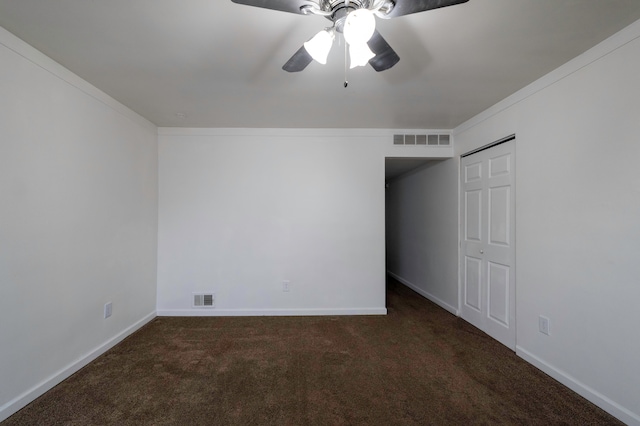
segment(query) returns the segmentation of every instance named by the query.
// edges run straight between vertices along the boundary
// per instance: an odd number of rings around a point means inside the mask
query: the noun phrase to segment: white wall
[[[457,175],[457,161],[453,159],[431,162],[423,167],[390,181],[387,190],[387,219],[387,270],[393,277],[454,314],[458,312],[457,264],[458,246],[455,238],[458,230],[458,218],[456,213],[458,202],[456,186],[452,181]]]
[[[460,154],[510,134],[516,133],[517,154],[516,163],[516,271],[517,353],[629,424],[640,424],[640,341],[638,329],[640,322],[640,183],[638,162],[640,151],[640,20],[617,35],[455,130],[456,153]],[[538,315],[550,317],[551,336],[546,336],[538,332]]]
[[[297,315],[320,314],[385,314],[384,202],[385,156],[423,155],[433,149],[425,147],[401,150],[392,146],[392,133],[354,130],[263,130],[160,129],[159,162],[160,166],[158,308],[159,315]],[[192,292],[215,292],[216,308],[208,311],[191,309]],[[291,292],[282,292],[283,280],[291,281]]]
[[[152,317],[155,312],[157,216],[157,137],[156,128],[82,80],[0,28],[0,421],[63,379]],[[103,304],[113,302],[113,317],[103,320]]]

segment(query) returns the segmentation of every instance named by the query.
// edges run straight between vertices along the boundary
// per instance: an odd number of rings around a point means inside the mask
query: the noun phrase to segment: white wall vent
[[[450,146],[451,142],[450,135],[446,134],[394,134],[393,139],[393,145],[408,145],[415,146],[413,145],[432,146]]]
[[[193,307],[202,308],[213,308],[215,300],[215,295],[212,293],[193,293]]]

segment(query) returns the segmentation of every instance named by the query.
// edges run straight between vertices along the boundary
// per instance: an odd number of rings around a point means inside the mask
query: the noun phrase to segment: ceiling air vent
[[[214,307],[215,294],[211,293],[193,293],[193,307],[204,308],[210,308]]]
[[[408,145],[415,146],[413,145],[430,146],[450,146],[451,144],[450,135],[446,134],[395,134],[393,137],[393,145]]]

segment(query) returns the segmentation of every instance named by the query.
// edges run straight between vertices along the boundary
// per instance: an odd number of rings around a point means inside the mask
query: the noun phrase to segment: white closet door
[[[461,176],[462,188],[461,194],[462,244],[461,280],[462,284],[461,317],[515,351],[516,340],[515,325],[515,141],[512,140],[462,158]]]

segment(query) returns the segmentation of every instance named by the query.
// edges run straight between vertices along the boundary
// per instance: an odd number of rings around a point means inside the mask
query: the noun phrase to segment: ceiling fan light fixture
[[[348,14],[345,21],[343,32],[346,41],[351,45],[365,43],[372,37],[376,26],[374,12],[366,8],[362,8],[353,11]]]
[[[352,48],[351,59],[352,67],[362,65],[368,62],[376,72],[385,71],[396,65],[400,59],[396,53],[376,29],[376,18],[387,19],[465,3],[470,0],[230,0],[234,3],[291,13],[324,16],[333,23],[333,27],[329,29],[328,38],[325,30],[299,48],[283,66],[283,70],[293,73],[302,71],[315,60],[325,65],[336,31],[345,37],[345,49]],[[374,57],[371,47],[376,51]]]
[[[364,66],[368,64],[369,60],[375,57],[375,53],[370,49],[366,42],[362,42],[349,45],[350,62],[350,68],[352,69],[358,66]]]
[[[328,55],[332,47],[335,36],[333,28],[329,29],[325,29],[319,32],[312,38],[308,41],[304,43],[304,47],[312,58],[317,62],[321,64],[326,64]]]

